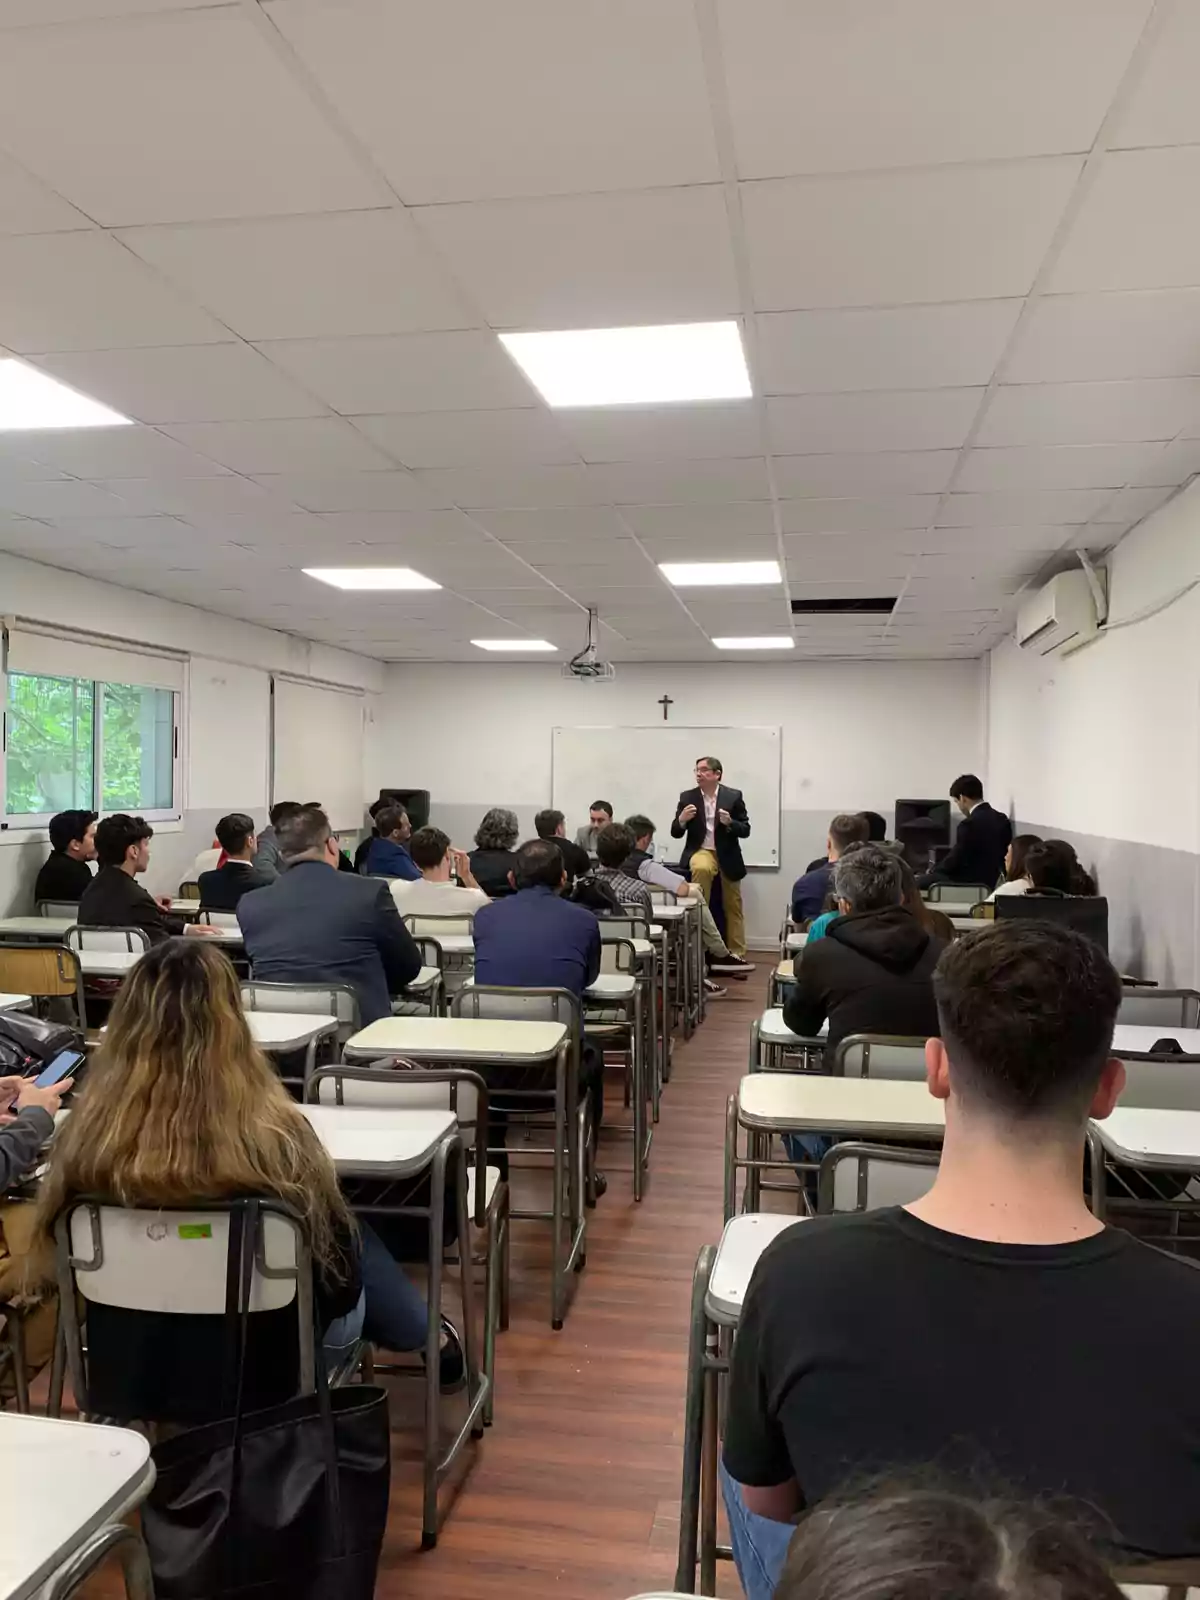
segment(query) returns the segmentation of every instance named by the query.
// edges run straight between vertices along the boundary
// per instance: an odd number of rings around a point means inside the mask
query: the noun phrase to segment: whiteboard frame
[[[777,780],[773,794],[768,783],[766,797],[768,808],[773,804],[776,823],[777,859],[772,863],[746,863],[747,872],[776,872],[782,869],[782,798],[783,762],[782,726],[777,724],[664,724],[651,722],[635,724],[553,724],[551,730],[551,775],[549,804],[554,805],[556,737],[560,732],[582,733],[595,732],[639,732],[652,729],[719,735],[728,732],[742,733],[750,731],[774,735],[778,748]],[[760,794],[755,791],[755,814],[761,810]]]

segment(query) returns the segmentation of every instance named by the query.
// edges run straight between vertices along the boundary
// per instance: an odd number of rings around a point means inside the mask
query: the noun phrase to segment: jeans
[[[360,1266],[363,1289],[355,1310],[331,1322],[323,1337],[323,1346],[327,1356],[334,1359],[347,1353],[360,1336],[387,1350],[401,1352],[422,1349],[426,1343],[428,1311],[426,1302],[370,1226],[360,1222],[361,1236]]]
[[[793,1522],[781,1523],[761,1516],[746,1509],[741,1485],[731,1477],[722,1461],[719,1466],[719,1476],[729,1524],[735,1563],[747,1600],[771,1600],[778,1582],[795,1528]]]

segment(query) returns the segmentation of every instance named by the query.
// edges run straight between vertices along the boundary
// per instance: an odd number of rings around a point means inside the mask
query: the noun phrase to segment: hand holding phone
[[[32,1106],[41,1107],[53,1117],[60,1108],[62,1098],[73,1086],[74,1078],[66,1078],[49,1085],[42,1085],[40,1080],[24,1080],[22,1089],[16,1100],[17,1111],[22,1111]]]

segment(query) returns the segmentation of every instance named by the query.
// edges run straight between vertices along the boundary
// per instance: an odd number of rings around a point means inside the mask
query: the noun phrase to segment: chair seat
[[[794,959],[787,959],[779,962],[775,969],[774,976],[777,982],[793,982],[795,977],[794,970]]]
[[[784,1230],[806,1220],[784,1215],[751,1213],[734,1217],[726,1224],[714,1261],[706,1298],[706,1312],[712,1320],[728,1324],[738,1320],[753,1271],[763,1251]]]
[[[440,975],[439,967],[422,966],[416,978],[405,987],[404,994],[419,994],[428,992],[434,985]]]
[[[795,952],[804,948],[808,939],[808,933],[800,930],[787,934],[785,944],[787,950]]]
[[[633,999],[636,991],[636,979],[630,975],[618,973],[608,974],[602,972],[584,992],[584,1001],[599,1000]]]

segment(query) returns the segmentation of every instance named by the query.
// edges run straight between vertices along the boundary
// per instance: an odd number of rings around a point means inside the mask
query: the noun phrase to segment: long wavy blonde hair
[[[48,1236],[59,1213],[78,1195],[99,1195],[129,1206],[179,1205],[246,1194],[282,1199],[301,1219],[315,1260],[336,1269],[354,1226],[328,1155],[250,1035],[234,970],[221,950],[200,939],[173,939],[151,949],[136,964],[121,987],[101,1049],[95,1054],[71,1115],[57,1135],[39,1199],[39,1232]]]

